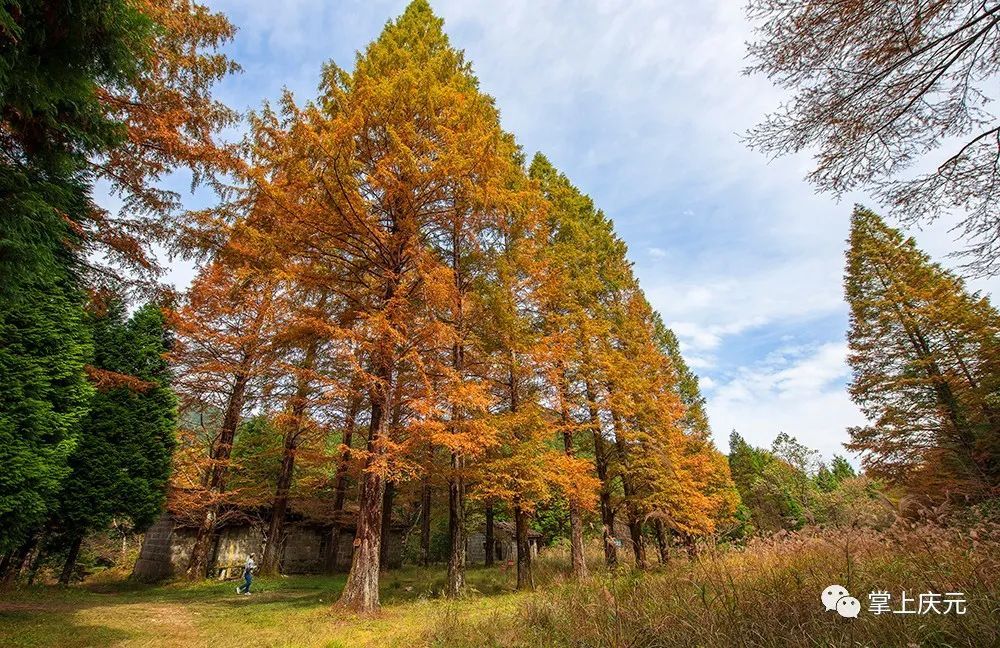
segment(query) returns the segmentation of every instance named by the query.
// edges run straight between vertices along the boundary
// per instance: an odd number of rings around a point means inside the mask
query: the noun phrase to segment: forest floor
[[[592,577],[577,584],[567,581],[568,557],[563,549],[551,548],[541,553],[535,567],[536,593],[515,593],[512,570],[476,568],[467,570],[468,595],[455,601],[443,598],[445,568],[407,568],[386,572],[381,583],[382,611],[372,616],[352,615],[334,606],[345,576],[255,578],[252,596],[236,595],[234,581],[139,586],[107,574],[69,588],[34,585],[0,593],[0,647],[125,647],[349,647],[386,646],[460,648],[506,647],[545,648],[786,647],[872,646],[1000,647],[1000,522],[960,528],[930,524],[919,526],[903,522],[886,531],[857,528],[813,529],[750,541],[745,548],[704,551],[695,561],[678,555],[642,574],[624,567],[612,575],[603,569],[597,544],[588,548]],[[963,612],[892,613],[873,613],[869,592],[891,592],[888,607],[895,611],[908,591],[912,610],[919,593],[962,593]],[[822,606],[819,595],[830,585],[844,586],[862,606],[857,618],[844,618]]]

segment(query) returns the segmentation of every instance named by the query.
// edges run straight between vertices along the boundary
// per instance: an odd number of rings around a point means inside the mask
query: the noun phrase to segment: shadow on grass
[[[34,648],[54,646],[69,648],[90,648],[96,646],[108,646],[126,640],[139,637],[139,633],[103,625],[82,624],[74,621],[73,615],[58,611],[33,609],[27,610],[0,612],[0,645],[13,648]]]

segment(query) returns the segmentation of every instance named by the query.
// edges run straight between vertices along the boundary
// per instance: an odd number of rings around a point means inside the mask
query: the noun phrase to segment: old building
[[[514,524],[510,522],[494,522],[494,557],[497,562],[506,561],[514,561],[516,557],[515,530]],[[470,565],[485,564],[486,554],[486,535],[484,526],[468,536],[466,546],[467,561]],[[532,557],[537,555],[541,538],[541,534],[529,528],[528,535],[529,550]]]
[[[279,570],[284,574],[315,574],[333,571],[348,571],[351,565],[356,516],[346,511],[339,519],[341,527],[336,555],[331,550],[334,525],[332,520],[316,520],[294,515],[289,516],[280,557]],[[197,530],[179,523],[169,512],[164,512],[156,523],[147,530],[133,573],[133,579],[145,582],[152,582],[178,576],[186,570]],[[221,524],[215,537],[210,561],[209,576],[221,579],[238,577],[248,554],[254,552],[259,560],[263,553],[265,522],[248,515],[231,515],[227,521]],[[390,528],[388,540],[388,568],[400,567],[402,551],[402,528],[397,524]]]

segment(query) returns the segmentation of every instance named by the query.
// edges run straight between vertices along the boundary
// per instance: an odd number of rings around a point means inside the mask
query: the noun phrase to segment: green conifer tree
[[[99,154],[119,141],[120,127],[106,119],[98,98],[98,86],[121,84],[136,75],[142,64],[136,57],[152,26],[127,0],[66,0],[53,2],[14,2],[0,8],[0,181],[0,425],[0,551],[6,568],[28,553],[38,530],[53,509],[53,498],[67,472],[66,459],[73,450],[79,421],[85,415],[90,393],[83,370],[90,354],[89,333],[85,324],[78,275],[86,252],[79,235],[93,211],[89,195],[88,156]]]
[[[89,412],[82,421],[80,439],[68,463],[71,470],[58,497],[59,506],[50,526],[70,551],[60,581],[69,582],[84,534],[106,527],[114,520],[140,532],[149,526],[160,512],[164,502],[173,448],[176,419],[176,399],[170,387],[170,373],[165,357],[170,345],[162,313],[156,305],[147,304],[126,320],[124,306],[115,300],[93,319],[94,361],[89,371],[97,388],[91,400]]]

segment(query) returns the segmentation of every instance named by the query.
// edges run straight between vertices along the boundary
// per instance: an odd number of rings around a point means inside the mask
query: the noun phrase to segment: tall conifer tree
[[[851,309],[849,361],[854,373],[849,392],[871,423],[851,429],[851,449],[862,453],[867,473],[907,485],[913,490],[932,496],[989,495],[1000,486],[1000,412],[996,399],[1000,385],[1000,317],[987,298],[968,291],[960,278],[942,268],[916,247],[914,240],[887,226],[876,214],[860,206],[853,212],[845,287]]]

